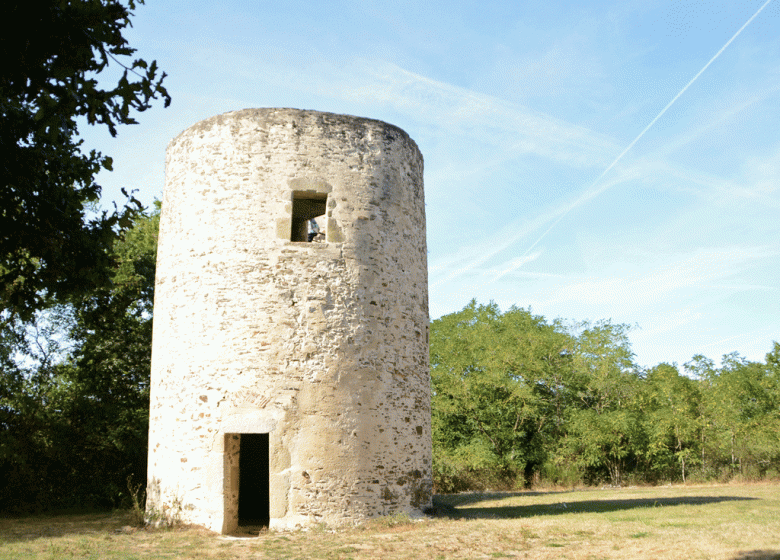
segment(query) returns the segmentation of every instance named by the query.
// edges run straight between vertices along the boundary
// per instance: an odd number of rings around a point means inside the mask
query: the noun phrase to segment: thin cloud
[[[431,79],[409,71],[390,63],[380,64],[365,62],[363,66],[358,64],[348,70],[354,76],[340,83],[339,97],[363,102],[370,101],[384,103],[416,120],[423,114],[427,123],[435,123],[437,134],[461,134],[489,145],[499,146],[505,152],[517,155],[530,153],[572,166],[589,168],[607,159],[615,146],[612,140],[583,127],[566,122],[537,111],[471,90]]]
[[[715,103],[708,107],[707,112],[709,117],[704,124],[688,130],[667,142],[652,152],[657,157],[665,157],[698,143],[704,138],[718,129],[739,117],[746,111],[775,96],[780,92],[780,83],[771,87],[766,88],[745,98],[738,97],[737,101],[726,107],[719,110],[715,109]],[[721,103],[722,99],[718,99],[717,103]]]
[[[624,310],[639,309],[670,300],[673,294],[688,290],[702,291],[709,289],[723,291],[724,282],[718,282],[749,268],[754,263],[776,258],[780,255],[778,247],[768,245],[751,247],[717,247],[697,250],[657,267],[646,273],[630,275],[625,277],[593,278],[568,284],[564,290],[556,290],[555,295],[544,301],[544,305],[575,303],[582,306],[607,305]],[[747,284],[732,284],[734,291],[745,289]]]
[[[533,261],[539,258],[541,252],[539,251],[529,255],[524,255],[520,257],[516,257],[508,261],[508,264],[501,270],[497,274],[493,281],[497,281],[506,275],[517,270],[525,264]]]
[[[563,214],[526,250],[526,254],[532,250],[568,213],[606,190],[604,187],[596,188],[596,186],[604,177],[633,147],[645,134],[667,111],[721,54],[742,32],[753,20],[772,0],[767,0],[706,64],[678,93],[639,134],[617,157],[586,190],[584,194]]]
[[[742,340],[741,346],[746,347],[754,347],[759,346],[763,347],[767,339],[772,337],[775,333],[772,329],[764,328],[760,328],[751,331],[727,337],[708,344],[698,346],[693,354],[707,354],[706,350],[718,346],[722,347],[727,343],[732,343],[735,341]],[[766,352],[770,352],[771,348],[766,348]]]
[[[502,232],[481,243],[461,248],[458,255],[434,262],[430,268],[432,275],[436,275],[440,272],[448,271],[450,272],[431,283],[431,288],[436,288],[450,282],[455,278],[476,270],[508,248],[515,245],[518,240],[544,225],[551,217],[544,214],[531,222],[516,221],[517,228],[512,226],[503,228]]]
[[[532,220],[518,219],[501,232],[478,244],[460,250],[460,256],[451,257],[442,263],[441,259],[432,265],[431,270],[435,273],[445,270],[450,270],[449,274],[433,282],[430,287],[435,288],[451,281],[455,278],[474,271],[504,252],[517,245],[519,241],[546,227],[548,231],[570,212],[572,208],[597,195],[599,191],[584,193],[573,201],[567,202],[549,210]],[[509,274],[513,274],[519,267],[512,264],[520,263],[524,264],[539,257],[543,251],[534,252],[534,258],[529,258],[530,252],[497,263],[487,274],[484,284],[493,283]],[[632,168],[625,168],[608,181],[602,183],[600,188],[606,190],[617,184],[639,178],[639,170]]]
[[[611,138],[527,107],[476,91],[429,78],[405,69],[393,63],[375,60],[355,59],[344,65],[335,65],[331,60],[322,60],[310,71],[295,64],[281,72],[277,64],[258,62],[252,55],[232,55],[224,60],[230,60],[231,69],[244,80],[296,90],[324,99],[332,99],[352,107],[388,107],[419,128],[415,136],[429,134],[435,137],[461,138],[469,142],[477,142],[492,147],[498,161],[533,154],[571,167],[588,169],[606,164],[618,146]]]

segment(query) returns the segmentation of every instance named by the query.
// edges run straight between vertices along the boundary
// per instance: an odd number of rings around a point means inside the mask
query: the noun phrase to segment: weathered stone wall
[[[226,533],[237,527],[239,433],[269,433],[271,527],[293,527],[323,522],[334,526],[400,511],[416,514],[431,503],[431,455],[426,244],[422,158],[416,145],[400,128],[378,121],[334,114],[286,109],[242,110],[210,118],[187,129],[169,144],[160,230],[154,321],[147,509],[150,515],[179,515],[184,520]],[[322,243],[290,242],[294,192],[327,196],[326,240]]]

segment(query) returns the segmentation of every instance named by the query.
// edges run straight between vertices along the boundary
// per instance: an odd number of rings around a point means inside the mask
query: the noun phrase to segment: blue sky
[[[138,8],[128,38],[143,59],[155,59],[169,75],[165,83],[174,100],[170,108],[157,107],[137,117],[141,124],[121,128],[116,140],[98,130],[83,130],[86,144],[114,157],[114,172],[100,175],[106,201],[121,199],[119,188],[134,189],[146,205],[162,195],[166,144],[185,128],[212,115],[249,107],[294,107],[357,115],[386,121],[405,129],[424,153],[431,318],[459,310],[471,300],[524,307],[547,317],[577,321],[607,319],[636,326],[629,335],[639,364],[648,367],[662,361],[685,363],[698,353],[716,360],[731,351],[761,361],[780,332],[780,0],[559,1],[461,2],[365,2],[354,0],[265,2],[248,0],[167,2],[150,1]]]

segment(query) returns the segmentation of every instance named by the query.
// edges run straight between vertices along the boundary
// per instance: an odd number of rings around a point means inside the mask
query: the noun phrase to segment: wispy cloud
[[[532,254],[513,258],[508,261],[504,267],[497,271],[496,275],[493,281],[497,281],[506,275],[518,269],[527,263],[536,260],[541,254],[541,252],[536,252]]]
[[[464,143],[476,142],[493,148],[493,159],[497,162],[530,154],[571,167],[588,169],[606,164],[619,146],[610,138],[589,129],[512,102],[471,89],[436,80],[403,68],[392,62],[355,58],[341,65],[330,59],[317,60],[316,65],[302,67],[299,61],[280,71],[279,60],[260,62],[251,54],[239,54],[227,51],[220,53],[209,47],[208,57],[226,61],[224,72],[258,84],[301,91],[320,99],[333,99],[339,104],[359,108],[387,107],[420,128],[414,136],[429,134],[450,140],[461,138]],[[202,63],[206,50],[194,45],[193,62]]]
[[[620,276],[613,273],[605,277],[596,277],[569,283],[564,290],[559,290],[544,301],[545,306],[567,302],[584,306],[607,305],[624,310],[637,310],[670,301],[675,293],[694,290],[700,294],[706,290],[711,289],[723,294],[726,285],[731,285],[731,291],[762,288],[744,283],[726,283],[721,280],[736,276],[756,262],[777,258],[780,254],[780,247],[770,245],[746,247],[736,246],[713,247],[706,249],[697,249],[687,254],[680,255],[646,271],[624,276]]]
[[[510,249],[518,245],[521,240],[530,238],[536,232],[542,231],[547,232],[574,208],[582,205],[602,192],[612,187],[639,178],[641,169],[633,167],[618,170],[609,180],[601,182],[598,187],[584,193],[571,200],[558,205],[530,220],[524,218],[516,220],[495,234],[488,236],[477,244],[466,245],[458,255],[435,261],[431,269],[436,278],[431,287],[437,287],[450,281],[459,276],[472,272],[506,252],[509,256],[498,260],[484,275],[484,283],[492,283],[516,272],[522,265],[537,259],[544,252],[540,249],[532,253],[527,249],[523,255],[511,256]],[[530,247],[535,248],[544,233]],[[439,274],[447,271],[446,275]]]
[[[630,168],[624,171],[624,177],[608,182],[603,180],[626,155],[655,124],[696,81],[772,0],[767,0],[732,36],[699,71],[667,104],[631,142],[622,150],[590,185],[577,197],[554,212],[555,217],[551,220],[542,220],[546,225],[541,234],[530,244],[522,255],[514,258],[492,280],[503,278],[506,274],[532,259],[526,258],[537,245],[570,213],[617,184],[623,183],[626,179],[625,175],[633,175]],[[503,251],[526,235],[527,230],[520,235],[516,235],[508,242],[498,244],[494,249],[478,257],[472,262],[453,272],[441,281],[449,281],[455,276],[483,264],[488,260]],[[556,154],[563,153],[560,149],[556,152],[547,149],[539,149],[539,142],[532,142],[522,139],[515,147],[528,145],[532,152],[554,159]],[[480,108],[482,114],[490,114],[496,105],[492,104],[481,105],[474,103],[474,109]],[[518,123],[521,127],[530,123],[531,119],[527,116]],[[577,146],[581,148],[586,144],[579,142]],[[522,136],[523,129],[517,132]],[[549,141],[549,137],[541,136]],[[580,134],[576,138],[583,138]],[[576,159],[569,156],[569,160]],[[566,146],[571,149],[573,145]]]
[[[515,155],[533,154],[571,166],[589,168],[607,159],[616,146],[612,140],[586,128],[569,123],[538,111],[472,90],[439,81],[411,72],[391,63],[378,64],[374,61],[363,61],[347,69],[354,77],[340,82],[339,96],[363,102],[369,100],[386,104],[416,120],[423,118],[429,123],[434,123],[438,134],[462,134],[469,139],[500,147],[501,152]]]
[[[772,0],[767,0],[723,46],[704,66],[651,121],[634,139],[607,167],[574,203],[553,222],[535,242],[530,245],[524,254],[528,254],[567,214],[607,189],[598,185],[601,181],[653,126],[696,81],[706,70],[742,32]]]
[[[518,240],[528,235],[541,227],[553,217],[549,215],[542,215],[532,222],[511,224],[503,228],[499,233],[489,236],[481,242],[464,245],[457,254],[438,259],[432,262],[429,270],[433,281],[431,287],[436,288],[450,282],[456,277],[477,271],[492,259],[510,247],[516,244]],[[498,271],[494,268],[482,271],[485,282],[495,279],[496,275],[504,275],[515,268],[511,264],[505,269],[505,262],[500,262]],[[518,266],[537,258],[542,252],[538,252],[531,257],[526,256]]]
[[[698,347],[697,352],[700,353],[705,354],[708,349],[714,348],[722,346],[726,343],[730,343],[739,340],[745,341],[747,339],[749,345],[759,342],[763,343],[767,337],[772,336],[772,330],[764,328],[760,328],[751,331],[727,337]],[[761,336],[756,336],[759,332]]]
[[[516,273],[522,265],[537,259],[543,251],[536,249],[543,238],[569,213],[615,187],[633,185],[638,181],[649,182],[660,188],[694,192],[703,197],[711,204],[733,207],[737,200],[760,201],[764,208],[780,208],[779,188],[777,178],[780,174],[780,146],[772,154],[763,158],[752,157],[744,163],[742,176],[727,178],[699,169],[688,167],[662,158],[670,150],[656,151],[642,157],[630,159],[614,169],[608,178],[593,182],[590,188],[573,198],[547,210],[533,219],[522,218],[511,223],[506,229],[482,239],[472,246],[466,245],[457,256],[436,260],[432,268],[435,288],[457,277],[481,269],[484,283],[494,282]],[[671,141],[673,149],[679,149],[707,130],[710,126],[706,124],[700,128]],[[725,115],[714,117],[720,122],[759,100],[750,100],[746,103],[724,110]],[[520,255],[512,249],[525,239],[528,248]],[[706,208],[699,208],[699,219],[706,220]],[[482,268],[487,262],[499,258],[488,270]],[[690,228],[694,222],[679,226]],[[694,219],[694,215],[686,215],[688,220]],[[536,238],[531,237],[536,232]]]

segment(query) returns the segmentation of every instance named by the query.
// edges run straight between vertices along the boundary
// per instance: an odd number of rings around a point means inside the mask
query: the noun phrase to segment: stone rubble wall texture
[[[430,506],[432,489],[426,240],[422,155],[403,130],[380,121],[327,113],[286,109],[250,109],[215,116],[185,130],[169,144],[159,240],[153,341],[147,511],[149,518],[176,518],[225,533],[238,527],[238,433],[269,433],[271,528],[291,528],[313,524],[348,525],[370,517],[402,512],[415,515]],[[326,240],[322,243],[290,242],[293,191],[327,194]]]

